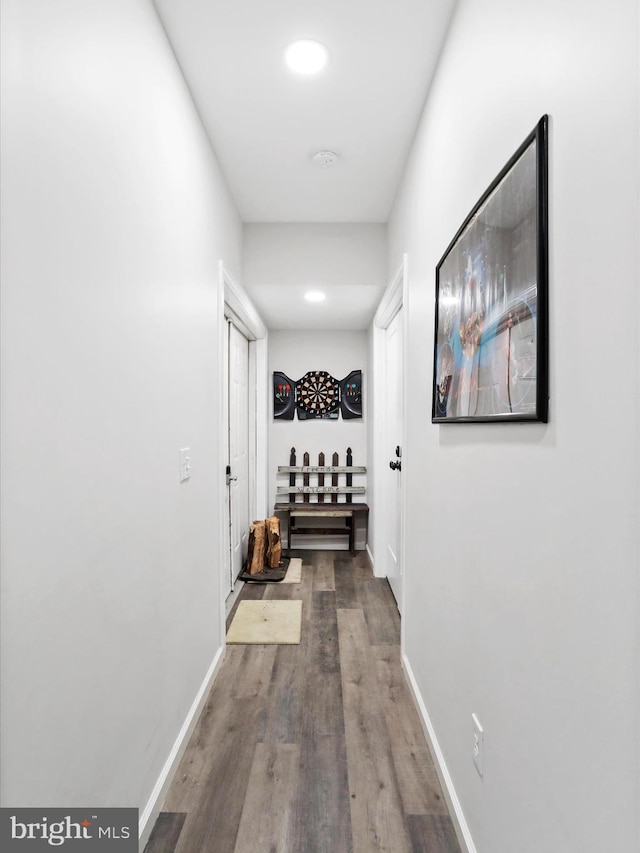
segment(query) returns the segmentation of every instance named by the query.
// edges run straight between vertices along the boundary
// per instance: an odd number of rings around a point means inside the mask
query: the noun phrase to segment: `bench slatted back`
[[[331,503],[353,503],[353,495],[365,495],[365,486],[353,486],[353,474],[366,473],[366,466],[353,466],[353,455],[350,446],[346,452],[346,466],[340,466],[338,452],[332,453],[332,466],[326,466],[324,452],[319,453],[317,466],[310,466],[310,456],[308,452],[303,453],[303,465],[299,468],[296,463],[296,449],[291,447],[289,466],[278,466],[278,473],[289,473],[289,486],[277,486],[277,499],[288,495],[289,503],[312,503],[312,494],[318,503],[325,503],[326,495],[330,494]],[[327,473],[331,473],[331,487],[325,485],[325,477]],[[317,477],[317,486],[311,482],[311,475]],[[341,475],[345,478],[344,486],[339,483]],[[302,487],[297,478],[302,476]],[[340,495],[344,495],[344,501],[340,500]]]
[[[305,452],[303,455],[303,467],[310,467],[310,460],[309,453]],[[310,480],[309,473],[303,473],[303,485],[307,488],[310,484]],[[310,494],[305,492],[303,495],[303,502],[308,503],[310,502]]]
[[[325,467],[325,456],[323,452],[320,452],[318,458],[318,463],[319,467]],[[324,473],[318,473],[318,487],[324,487]],[[324,504],[325,496],[322,492],[318,496],[318,502]]]

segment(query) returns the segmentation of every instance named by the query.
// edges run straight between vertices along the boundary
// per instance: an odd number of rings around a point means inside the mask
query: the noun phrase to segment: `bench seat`
[[[322,503],[300,502],[277,502],[274,508],[274,513],[284,515],[287,534],[287,548],[291,550],[291,536],[296,534],[315,535],[344,535],[349,537],[349,548],[350,552],[355,552],[355,518],[359,516],[364,517],[366,527],[369,509],[367,503]],[[306,527],[295,521],[299,518],[345,518],[345,528],[335,527]]]

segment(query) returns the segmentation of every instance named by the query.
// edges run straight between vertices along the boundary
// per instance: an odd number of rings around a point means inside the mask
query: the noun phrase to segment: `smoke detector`
[[[321,168],[330,168],[338,161],[338,155],[334,152],[327,150],[322,150],[314,154],[313,159],[314,163]]]

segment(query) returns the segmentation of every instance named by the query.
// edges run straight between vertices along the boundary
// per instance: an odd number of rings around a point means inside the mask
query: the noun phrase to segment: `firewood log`
[[[280,533],[280,520],[277,516],[273,516],[266,519],[267,541],[268,539],[267,552],[267,562],[270,568],[276,568],[280,565],[282,554],[282,547]]]
[[[247,560],[247,567],[250,574],[256,574],[264,570],[266,559],[268,541],[267,540],[266,523],[263,519],[251,522],[249,534]]]

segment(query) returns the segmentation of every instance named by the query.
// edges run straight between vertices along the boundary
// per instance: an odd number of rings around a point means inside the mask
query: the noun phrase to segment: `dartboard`
[[[325,371],[314,371],[306,373],[297,384],[297,403],[300,408],[312,415],[320,415],[327,414],[336,410],[339,404],[339,384],[332,376]]]

